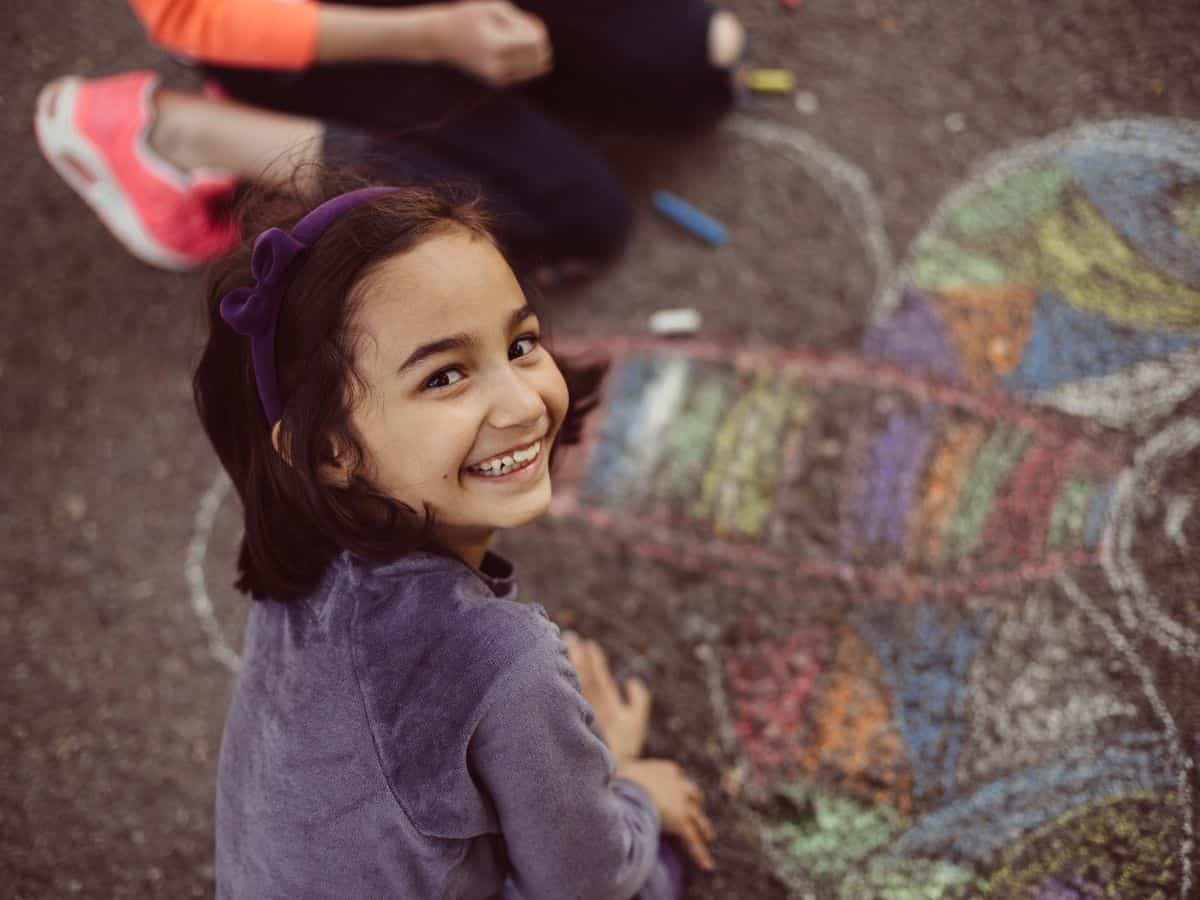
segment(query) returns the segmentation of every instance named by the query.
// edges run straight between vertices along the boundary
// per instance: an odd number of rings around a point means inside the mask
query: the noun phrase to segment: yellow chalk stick
[[[746,74],[746,86],[753,91],[778,93],[791,92],[795,87],[796,81],[794,75],[789,71],[782,69],[755,69]]]

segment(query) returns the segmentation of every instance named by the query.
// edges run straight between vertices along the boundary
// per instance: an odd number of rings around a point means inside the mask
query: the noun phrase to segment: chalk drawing
[[[553,514],[583,528],[555,528],[554,537],[612,546],[709,577],[763,603],[763,612],[728,622],[720,665],[705,663],[716,715],[738,744],[732,757],[747,770],[744,801],[760,822],[775,864],[801,893],[851,897],[1012,895],[1087,897],[1089,890],[1186,897],[1193,889],[1195,766],[1177,720],[1198,715],[1161,685],[1200,677],[1199,572],[1187,555],[1196,492],[1185,477],[1200,451],[1200,421],[1177,412],[1200,387],[1200,125],[1146,119],[1088,126],[991,158],[938,209],[880,293],[859,354],[623,337],[559,343],[563,352],[603,349],[612,359],[611,385],[581,450],[557,484]],[[836,179],[860,221],[873,216],[866,179],[844,171]],[[771,621],[767,613],[787,601],[810,610],[814,591],[823,599],[819,621]],[[1184,591],[1156,587],[1170,570],[1188,575]],[[880,273],[890,268],[890,255],[871,252],[872,231],[863,240]],[[1072,828],[1105,839],[1071,841]]]
[[[1066,575],[1060,575],[1057,581],[1068,597],[1094,621],[1136,674],[1145,694],[1164,729],[1177,775],[1178,800],[1183,822],[1183,838],[1179,850],[1179,864],[1182,871],[1180,897],[1189,897],[1192,885],[1193,854],[1195,847],[1195,814],[1192,776],[1196,761],[1184,750],[1174,717],[1160,695],[1153,674],[1109,616],[1105,613]]]
[[[876,308],[886,303],[886,292],[895,266],[880,204],[866,173],[843,156],[801,129],[742,115],[733,115],[722,126],[734,134],[766,146],[783,148],[805,173],[820,182],[831,191],[850,220],[860,223],[865,250],[875,269],[876,277]]]
[[[222,503],[232,488],[232,484],[224,471],[220,471],[202,496],[195,515],[192,536],[189,543],[184,572],[189,589],[189,596],[191,608],[207,639],[209,652],[213,659],[235,672],[240,668],[240,660],[237,654],[230,646],[216,618],[207,588],[205,568],[208,547],[214,521]]]
[[[1167,427],[1138,450],[1133,464],[1117,481],[1114,502],[1114,525],[1106,532],[1102,547],[1102,563],[1113,585],[1119,589],[1119,609],[1124,625],[1136,629],[1140,621],[1159,645],[1196,663],[1200,661],[1200,628],[1172,618],[1166,610],[1165,605],[1148,587],[1146,576],[1131,555],[1136,517],[1133,507],[1139,493],[1154,488],[1157,471],[1165,462],[1185,457],[1200,446],[1200,420],[1186,418]]]

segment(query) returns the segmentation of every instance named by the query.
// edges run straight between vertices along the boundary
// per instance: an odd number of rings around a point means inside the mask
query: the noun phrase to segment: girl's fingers
[[[573,632],[568,632],[562,635],[568,651],[568,657],[575,668],[582,683],[591,683],[595,681],[595,666],[591,650],[592,641],[581,638]],[[506,74],[511,76],[513,73],[512,66]]]
[[[595,663],[593,655],[593,648],[594,642],[586,638],[580,640],[580,654],[584,662],[585,667],[591,676],[595,674]]]
[[[606,655],[598,643],[594,641],[588,641],[593,668],[598,678],[602,681],[612,682],[612,678],[611,673]]]
[[[716,835],[715,830],[705,813],[700,809],[695,809],[692,813],[692,818],[706,842],[710,842],[714,840]]]
[[[689,820],[684,826],[683,832],[680,836],[683,840],[687,852],[698,866],[707,871],[711,871],[715,867],[705,840],[694,823]]]
[[[634,677],[626,680],[624,684],[626,701],[643,720],[648,719],[652,701],[650,691],[644,682],[640,678]]]
[[[690,820],[697,828],[706,841],[712,841],[715,837],[715,831],[703,808],[703,793],[694,783],[689,781],[686,799],[688,806],[687,814]]]
[[[598,689],[614,701],[620,701],[619,693],[610,671],[606,655],[599,645],[593,641],[588,641],[591,667],[595,683]]]

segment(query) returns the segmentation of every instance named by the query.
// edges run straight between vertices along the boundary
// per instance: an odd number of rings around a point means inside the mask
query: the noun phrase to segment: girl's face
[[[420,512],[427,503],[434,514],[436,535],[451,549],[476,566],[494,530],[524,524],[545,512],[552,496],[547,458],[568,406],[567,386],[554,360],[540,342],[539,323],[507,263],[490,242],[458,228],[429,238],[412,250],[376,265],[359,285],[357,365],[368,389],[351,416],[366,453],[367,476],[382,490]]]

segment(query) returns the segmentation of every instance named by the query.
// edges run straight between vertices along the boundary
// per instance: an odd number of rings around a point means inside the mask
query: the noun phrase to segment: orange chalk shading
[[[801,761],[804,771],[811,777],[829,778],[843,788],[876,802],[891,805],[904,817],[911,808],[912,780],[903,739],[893,724],[887,689],[877,657],[850,627],[842,627],[834,664],[826,677],[828,681],[815,710],[813,737]]]
[[[976,287],[944,291],[936,295],[962,370],[969,383],[976,387],[989,387],[996,379],[1015,371],[1031,334],[1036,294],[1033,288],[1019,285],[1005,285],[993,287]]]
[[[987,428],[979,422],[952,423],[947,426],[927,472],[921,494],[920,507],[910,524],[907,544],[910,549],[911,562],[935,566],[941,558],[943,541],[950,521],[957,506],[965,479],[987,434]]]

